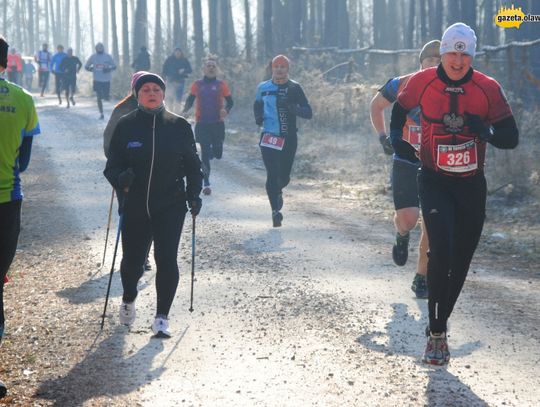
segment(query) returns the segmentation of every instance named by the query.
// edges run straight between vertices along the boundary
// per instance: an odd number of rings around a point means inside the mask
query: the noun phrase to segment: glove
[[[379,135],[379,140],[385,154],[388,155],[392,155],[394,152],[390,139],[387,135],[383,133]]]
[[[255,120],[256,125],[261,126],[263,125],[263,118],[261,117],[259,118],[258,116]]]
[[[132,168],[128,168],[128,169],[124,171],[118,175],[118,183],[120,188],[123,189],[129,188],[132,185],[135,178],[135,174]]]
[[[198,197],[187,201],[191,213],[194,217],[198,215],[200,212],[202,205],[202,199]]]
[[[486,126],[482,120],[479,115],[469,113],[465,112],[464,114],[466,119],[466,123],[469,127],[472,132],[476,134],[481,141],[486,142],[490,141],[493,137],[493,133],[491,131],[490,127]]]

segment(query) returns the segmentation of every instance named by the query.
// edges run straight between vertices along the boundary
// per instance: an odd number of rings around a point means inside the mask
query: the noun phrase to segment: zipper
[[[152,177],[154,163],[155,153],[155,129],[156,115],[153,115],[152,134],[152,154],[151,165],[148,183],[147,194],[146,204],[148,217],[151,218],[149,206],[149,201],[150,189]]]

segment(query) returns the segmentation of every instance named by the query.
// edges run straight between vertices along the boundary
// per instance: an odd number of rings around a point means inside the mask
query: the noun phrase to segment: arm
[[[186,200],[190,203],[194,201],[198,201],[202,187],[203,175],[201,169],[201,163],[197,153],[193,132],[188,122],[183,119],[182,120],[184,138],[184,151],[182,163],[183,167],[183,172],[186,178]]]
[[[193,105],[194,102],[196,97],[194,94],[190,93],[190,94],[186,99],[185,105],[183,111],[183,113],[185,113],[189,111]]]
[[[312,119],[312,110],[307,99],[303,90],[298,84],[297,86],[297,91],[296,100],[293,100],[293,103],[289,105],[289,111],[295,115],[302,118],[307,119]]]
[[[378,135],[386,135],[386,131],[384,110],[393,104],[385,98],[379,91],[375,96],[371,101],[370,106],[370,116],[372,125]]]
[[[93,58],[94,57],[90,56],[85,65],[85,70],[90,71],[90,72],[93,71]]]
[[[28,137],[24,137],[19,150],[19,168],[20,172],[24,172],[26,170],[30,160],[31,152],[33,137],[26,136]]]
[[[256,100],[254,103],[253,108],[255,120],[255,122],[258,126],[262,126],[263,122],[263,113],[264,105],[262,101]]]
[[[234,104],[232,97],[231,95],[225,97],[225,103],[226,101],[225,109],[227,112],[228,114],[232,108]]]
[[[493,124],[493,137],[489,142],[494,146],[501,149],[514,149],[518,145],[519,141],[519,132],[513,115],[509,117],[498,122]]]
[[[82,67],[82,63],[78,57],[76,60],[76,66],[77,68],[76,67],[77,74],[79,72]]]
[[[119,175],[129,167],[122,153],[122,143],[121,141],[122,137],[121,126],[116,126],[113,132],[109,150],[109,154],[104,172],[104,175],[112,186],[116,189],[122,189],[119,183]]]

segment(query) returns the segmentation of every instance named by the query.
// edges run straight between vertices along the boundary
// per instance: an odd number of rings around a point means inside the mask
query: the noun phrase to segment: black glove
[[[132,168],[128,168],[128,169],[122,172],[118,175],[118,184],[121,189],[129,188],[132,185],[135,178],[135,174]]]
[[[189,207],[191,212],[192,216],[197,216],[200,212],[202,205],[202,199],[198,197],[187,201]]]
[[[380,134],[379,136],[379,140],[385,154],[388,155],[392,155],[394,152],[390,139],[386,134]]]
[[[470,129],[472,133],[476,134],[478,138],[482,141],[487,142],[491,140],[493,136],[490,127],[486,126],[482,120],[479,115],[469,113],[465,112],[464,114],[466,119],[466,123]]]

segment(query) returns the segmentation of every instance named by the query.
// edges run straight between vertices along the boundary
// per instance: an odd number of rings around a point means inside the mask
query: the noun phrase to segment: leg
[[[213,157],[217,159],[221,159],[223,154],[223,147],[225,135],[225,127],[223,122],[219,122],[212,125],[211,137],[212,151]]]
[[[477,176],[475,180],[459,191],[456,198],[461,198],[456,216],[456,231],[454,237],[454,251],[452,257],[449,287],[449,300],[447,316],[449,317],[459,296],[469,270],[469,267],[480,238],[485,218],[486,186],[486,182],[484,176]]]
[[[147,250],[152,238],[150,221],[147,216],[143,206],[139,207],[130,207],[129,202],[124,212],[124,224],[122,232],[122,244],[123,256],[120,270],[123,289],[123,302],[128,303],[134,302],[137,296],[137,284],[143,273],[143,267]]]
[[[279,178],[280,180],[280,158],[281,152],[267,147],[261,147],[261,153],[267,174],[266,185],[266,190],[272,210],[279,210],[277,200],[278,200],[278,196],[281,192]]]
[[[3,335],[3,331],[5,319],[4,312],[3,299],[4,279],[10,267],[16,252],[20,229],[21,209],[21,201],[19,200],[0,204],[0,342]]]
[[[429,239],[428,268],[427,274],[428,288],[428,301],[430,330],[437,333],[446,332],[449,291],[449,277],[451,258],[453,250],[455,215],[455,206],[452,194],[446,185],[442,185],[442,181],[422,171],[419,176],[419,190],[423,217]]]
[[[180,208],[174,207],[152,217],[152,233],[154,241],[154,254],[156,265],[156,281],[157,303],[156,316],[160,316],[167,317],[176,292],[179,280],[179,271],[177,261],[177,255],[181,233],[185,216],[185,212]]]
[[[204,181],[204,187],[210,186],[209,178],[211,169],[210,161],[213,157],[212,152],[211,138],[209,132],[209,125],[202,123],[197,123],[195,126],[195,135],[196,141],[200,144],[201,148],[201,160],[203,165]]]

